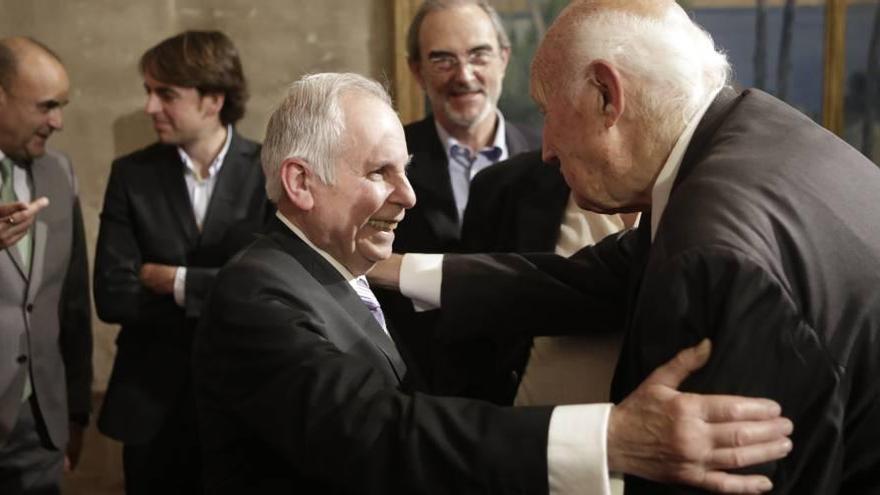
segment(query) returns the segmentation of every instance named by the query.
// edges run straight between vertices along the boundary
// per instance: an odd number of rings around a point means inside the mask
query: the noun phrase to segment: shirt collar
[[[219,171],[222,166],[231,144],[233,131],[231,123],[227,127],[227,135],[223,146],[220,151],[212,162],[208,169],[208,179],[212,178]],[[185,166],[185,170],[192,174],[198,180],[200,176],[193,161],[182,147],[178,146],[177,150],[181,159]]]
[[[276,211],[276,217],[284,223],[287,227],[310,247],[320,255],[338,271],[347,282],[351,283],[356,277],[349,272],[346,268],[328,253],[314,245],[307,237],[300,228],[299,228],[283,215],[280,211]]]
[[[494,138],[491,145],[477,151],[478,153],[487,150],[499,149],[500,152],[498,161],[502,161],[508,158],[509,155],[507,146],[506,133],[506,123],[502,113],[496,107],[495,112],[497,117],[497,121]],[[436,130],[441,143],[442,143],[447,157],[447,161],[451,160],[450,151],[453,146],[464,146],[447,132],[436,118],[434,120]]]
[[[671,192],[685,153],[696,129],[703,116],[722,88],[718,88],[710,94],[703,106],[697,110],[690,120],[675,144],[660,172],[652,190],[651,213],[651,241],[653,242],[661,219],[667,205]]]

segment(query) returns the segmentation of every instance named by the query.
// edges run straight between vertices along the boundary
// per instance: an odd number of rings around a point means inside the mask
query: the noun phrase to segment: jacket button
[[[33,311],[34,306],[32,303],[28,303],[30,304],[27,304],[26,309],[27,312],[30,313]]]
[[[17,362],[22,364],[26,362],[28,359],[29,358],[25,355],[19,355],[16,359]]]

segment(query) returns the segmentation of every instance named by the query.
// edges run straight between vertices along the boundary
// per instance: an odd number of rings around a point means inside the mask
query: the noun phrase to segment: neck
[[[203,178],[206,177],[210,166],[220,152],[224,145],[227,138],[227,127],[221,124],[208,131],[193,142],[181,145],[184,150],[200,171]]]
[[[493,111],[485,118],[469,127],[458,126],[450,123],[440,123],[449,135],[473,151],[477,151],[486,147],[493,143],[497,126],[498,119],[497,114]]]

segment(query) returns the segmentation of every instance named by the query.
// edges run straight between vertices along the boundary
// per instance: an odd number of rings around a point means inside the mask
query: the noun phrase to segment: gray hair
[[[655,131],[658,138],[666,142],[671,141],[712,93],[729,83],[731,68],[726,55],[716,49],[711,36],[682,12],[673,7],[661,18],[641,16],[615,9],[605,10],[585,17],[573,26],[573,51],[577,64],[569,70],[581,71],[594,60],[606,60],[636,84],[628,88],[633,96],[634,104],[630,107],[641,122],[653,124],[646,127]]]
[[[267,196],[275,204],[284,193],[280,175],[280,164],[287,158],[296,157],[308,163],[322,182],[333,185],[335,178],[335,164],[339,155],[345,148],[345,114],[340,102],[342,95],[351,92],[361,92],[375,97],[392,107],[388,92],[376,81],[354,73],[322,73],[307,75],[290,85],[286,96],[270,117],[261,154],[262,167],[265,175]]]
[[[509,49],[511,44],[497,11],[486,0],[425,0],[420,6],[408,28],[406,41],[408,60],[415,62],[420,60],[420,53],[419,32],[424,20],[430,13],[466,5],[476,5],[487,14],[496,32],[499,49]]]

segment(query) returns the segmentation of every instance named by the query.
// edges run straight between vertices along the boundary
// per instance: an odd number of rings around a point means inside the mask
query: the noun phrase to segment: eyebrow
[[[43,101],[38,103],[39,106],[50,110],[55,108],[62,107],[68,104],[68,100],[60,100],[51,99]]]
[[[453,52],[444,50],[432,50],[427,54],[428,58],[433,58],[451,56],[457,55]],[[470,54],[481,51],[489,50],[493,50],[493,47],[489,44],[483,44],[473,47],[469,48],[466,53]]]

